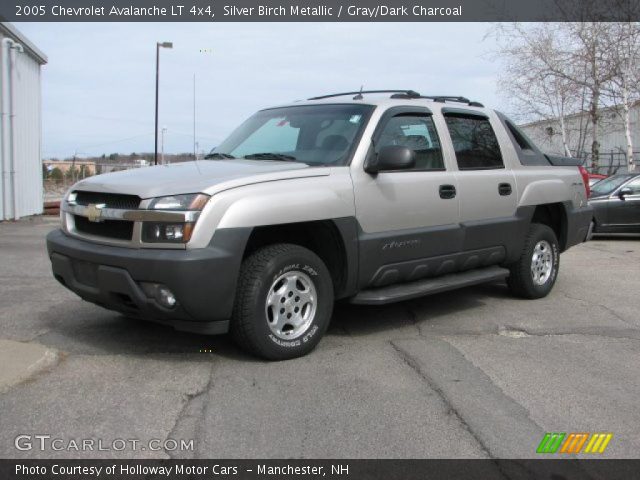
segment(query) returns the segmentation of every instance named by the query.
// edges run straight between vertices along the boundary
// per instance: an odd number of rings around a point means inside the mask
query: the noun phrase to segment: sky
[[[209,151],[245,119],[259,109],[327,93],[365,89],[413,89],[423,94],[462,95],[491,107],[506,110],[505,99],[498,95],[497,82],[501,67],[494,53],[496,46],[492,38],[485,38],[491,26],[478,23],[58,23],[15,23],[16,27],[48,56],[49,63],[43,67],[43,157],[48,158],[154,151],[155,42],[172,41],[175,47],[160,51],[160,128],[165,127],[165,153],[193,152],[194,74],[196,83],[196,140],[200,151]]]

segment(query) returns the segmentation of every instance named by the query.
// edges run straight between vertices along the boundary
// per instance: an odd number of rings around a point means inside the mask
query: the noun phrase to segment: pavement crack
[[[436,384],[426,375],[422,371],[419,366],[410,355],[392,341],[389,343],[404,363],[416,373],[420,376],[423,381],[437,394],[446,407],[448,413],[456,418],[456,419],[478,444],[481,450],[488,458],[492,459],[496,458],[491,453],[479,435],[475,432],[458,411],[447,396],[440,387]]]
[[[197,444],[201,439],[203,419],[205,418],[208,404],[205,398],[210,391],[213,385],[213,378],[214,366],[212,365],[209,371],[208,380],[206,384],[200,389],[192,393],[184,394],[182,407],[176,418],[172,427],[167,435],[167,439],[177,440],[175,437],[188,429],[192,431],[192,439],[195,443],[194,450],[187,452],[163,450],[170,459],[185,458],[185,454],[190,457],[194,457]],[[196,404],[201,401],[200,405]],[[180,440],[188,440],[184,438]]]
[[[598,307],[604,310],[608,313],[624,323],[632,327],[637,328],[637,325],[635,325],[626,319],[621,315],[611,308],[603,304],[595,302],[585,299],[577,297],[572,296],[567,293],[563,291],[560,291],[561,295],[571,300],[582,302],[588,305]]]

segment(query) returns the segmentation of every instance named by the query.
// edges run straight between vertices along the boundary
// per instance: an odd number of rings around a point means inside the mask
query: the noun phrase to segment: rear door
[[[482,260],[482,264],[502,262],[506,253],[506,244],[513,235],[516,220],[517,198],[515,178],[513,171],[505,166],[503,155],[494,128],[503,128],[498,122],[494,125],[488,116],[478,112],[461,109],[445,108],[442,111],[455,154],[457,170],[456,174],[460,207],[460,219],[464,235],[463,251],[467,252],[497,247],[504,247],[503,252],[498,248],[490,256],[490,261]]]

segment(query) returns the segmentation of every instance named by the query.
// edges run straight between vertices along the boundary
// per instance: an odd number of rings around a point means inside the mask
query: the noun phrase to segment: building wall
[[[11,195],[11,175],[9,171],[9,159],[5,158],[4,177],[10,177],[0,184],[0,220],[16,218],[43,213],[43,189],[41,143],[42,132],[41,105],[41,64],[25,49],[23,53],[16,52],[14,93],[14,130],[13,139],[15,143],[14,172],[14,183],[16,191],[15,211],[12,211],[12,202],[6,199],[5,191]],[[8,140],[11,133],[9,127],[9,98],[6,94],[2,106],[5,135],[2,141],[8,144],[4,150],[6,156],[9,151]],[[4,71],[1,82],[9,82],[8,73],[8,48],[3,51]],[[5,35],[0,29],[0,42]]]
[[[626,141],[624,123],[620,115],[610,109],[606,109],[601,112],[599,139],[601,156],[601,164],[610,161],[612,153],[615,159],[624,163],[627,148]],[[546,120],[520,126],[525,132],[543,152],[556,155],[564,155],[560,124],[558,120]],[[588,114],[569,116],[565,121],[567,128],[568,144],[572,154],[580,156],[579,152],[580,148],[586,155],[591,153],[592,131],[591,127],[586,129],[586,140],[580,146],[580,130],[582,125],[588,125]],[[634,148],[634,159],[636,163],[640,155],[640,104],[636,103],[631,110],[631,127],[632,141]],[[553,133],[549,135],[548,128],[553,129]]]

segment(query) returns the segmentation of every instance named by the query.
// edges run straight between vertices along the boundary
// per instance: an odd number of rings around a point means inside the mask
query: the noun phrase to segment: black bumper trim
[[[571,202],[565,202],[565,209],[567,216],[567,238],[565,250],[588,240],[589,227],[594,215],[593,207],[589,205],[575,208],[571,205]]]
[[[178,330],[209,334],[225,333],[228,329],[229,321],[232,311],[237,278],[245,245],[251,229],[225,229],[216,232],[208,248],[187,250],[133,249],[96,244],[73,238],[58,230],[48,233],[47,246],[54,275],[62,284],[85,300],[129,315],[173,326]],[[174,309],[166,309],[145,295],[138,282],[151,282],[164,284],[173,291],[179,303]],[[89,272],[83,275],[79,274],[80,266]]]

